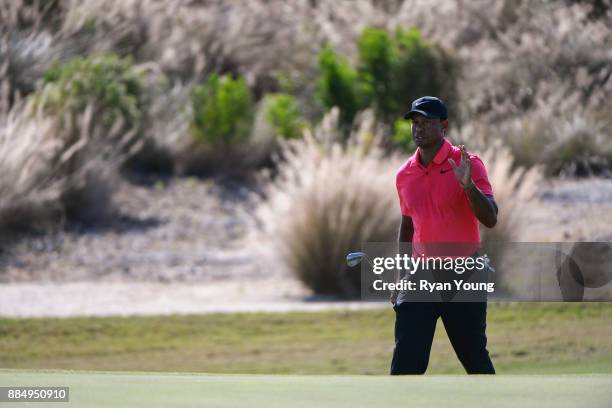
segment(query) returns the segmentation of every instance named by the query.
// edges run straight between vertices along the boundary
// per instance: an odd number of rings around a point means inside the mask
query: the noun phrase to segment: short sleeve
[[[475,155],[471,155],[470,159],[472,163],[472,179],[474,183],[482,193],[489,196],[493,196],[493,190],[489,181],[484,163],[482,161],[479,157]]]

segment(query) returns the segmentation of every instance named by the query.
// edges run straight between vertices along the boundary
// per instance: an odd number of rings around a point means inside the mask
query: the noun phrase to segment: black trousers
[[[487,302],[404,302],[393,307],[396,313],[395,328],[395,346],[391,366],[390,374],[394,375],[407,374],[424,374],[427,368],[436,324],[438,317],[442,319],[444,326],[457,356],[468,374],[496,374],[486,347],[487,339],[485,335]]]

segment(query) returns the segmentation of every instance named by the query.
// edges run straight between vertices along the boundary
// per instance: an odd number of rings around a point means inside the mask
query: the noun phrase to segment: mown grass
[[[172,316],[47,319],[0,319],[0,368],[168,371],[224,373],[387,374],[393,345],[393,329],[394,313],[390,308],[378,310],[276,313],[244,313]],[[612,372],[612,303],[573,304],[565,303],[532,303],[510,304],[489,304],[488,326],[489,350],[499,373],[563,373]],[[464,372],[453,352],[441,322],[437,329],[428,373],[459,373]]]
[[[336,375],[253,375],[151,373],[57,371],[49,372],[39,370],[29,371],[0,369],[0,383],[4,386],[52,386],[69,387],[70,406],[85,407],[201,407],[232,408],[240,406],[274,408],[296,407],[342,408],[408,406],[412,408],[449,407],[467,407],[542,408],[609,407],[612,399],[612,375],[510,375],[488,376],[444,375],[415,377]],[[52,403],[53,406],[66,406],[65,403]]]

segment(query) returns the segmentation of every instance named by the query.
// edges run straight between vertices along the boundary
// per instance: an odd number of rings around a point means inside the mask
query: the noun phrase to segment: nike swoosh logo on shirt
[[[440,174],[443,174],[447,172],[453,170],[451,169],[442,169],[441,171],[440,169]]]

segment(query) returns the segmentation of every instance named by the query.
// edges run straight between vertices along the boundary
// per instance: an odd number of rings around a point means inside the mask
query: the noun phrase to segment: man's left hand
[[[470,188],[473,184],[471,176],[472,174],[472,166],[471,161],[468,154],[465,149],[464,145],[460,145],[461,155],[461,161],[458,166],[453,159],[449,158],[448,160],[451,166],[456,177],[463,188],[466,189]]]

